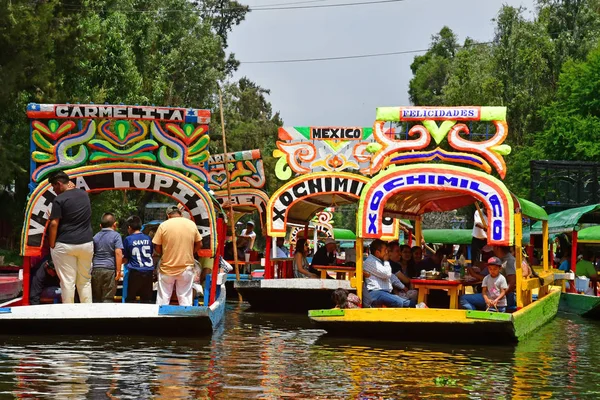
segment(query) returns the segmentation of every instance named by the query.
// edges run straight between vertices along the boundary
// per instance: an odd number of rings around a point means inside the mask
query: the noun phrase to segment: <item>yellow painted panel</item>
[[[427,308],[423,309],[401,308],[367,308],[363,309],[348,309],[344,310],[345,316],[319,317],[310,317],[316,321],[378,322],[410,322],[421,323],[425,322],[436,323],[442,322],[453,323],[465,323],[472,324],[478,322],[483,322],[472,319],[467,319],[466,315],[466,310],[455,310]]]

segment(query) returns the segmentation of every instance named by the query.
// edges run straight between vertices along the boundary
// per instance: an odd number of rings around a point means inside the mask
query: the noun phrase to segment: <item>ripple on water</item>
[[[247,313],[239,305],[230,305],[224,326],[210,338],[189,339],[108,337],[53,337],[2,338],[3,345],[0,351],[0,397],[61,398],[77,399],[100,398],[130,399],[267,398],[312,399],[465,398],[549,398],[598,397],[600,379],[598,350],[600,338],[597,334],[600,324],[562,315],[527,340],[515,346],[448,345],[330,338],[321,330],[313,329],[306,316]],[[434,377],[448,377],[458,380],[455,386],[435,386]]]

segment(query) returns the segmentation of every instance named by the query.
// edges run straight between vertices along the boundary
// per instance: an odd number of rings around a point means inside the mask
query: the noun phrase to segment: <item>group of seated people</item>
[[[363,266],[364,285],[362,307],[415,307],[418,291],[411,288],[411,278],[417,277],[421,269],[430,270],[435,268],[439,270],[441,260],[449,250],[445,247],[423,258],[421,247],[411,247],[393,242],[387,243],[380,240],[374,240],[369,247],[369,254],[365,260]],[[516,309],[516,298],[515,294],[516,276],[515,258],[507,246],[495,246],[483,251],[482,256],[485,261],[466,269],[473,281],[481,284],[481,291],[460,296],[459,301],[462,308],[469,310],[487,310],[501,312]],[[343,308],[343,304],[348,303],[346,298],[354,299],[349,293],[345,295],[338,293],[332,296],[338,307]],[[441,294],[447,298],[446,294],[440,289]],[[301,262],[303,257],[298,257]]]

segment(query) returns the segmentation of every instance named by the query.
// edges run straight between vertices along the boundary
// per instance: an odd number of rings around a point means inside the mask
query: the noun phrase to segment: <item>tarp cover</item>
[[[600,225],[596,225],[598,226],[594,226],[588,227],[583,229],[578,232],[578,242],[583,243],[600,243]]]
[[[423,237],[426,243],[441,244],[465,244],[470,245],[472,240],[472,229],[423,229]]]
[[[516,197],[517,201],[519,202],[521,209],[523,215],[531,219],[538,220],[538,221],[543,220],[548,220],[549,216],[543,208],[532,202],[528,200]]]
[[[337,241],[355,241],[356,237],[355,233],[348,229],[336,228],[334,228],[333,231],[334,239]]]
[[[549,233],[556,233],[569,232],[578,229],[578,225],[584,223],[600,223],[600,204],[595,204],[561,211],[556,213],[550,214],[548,218],[549,229]],[[531,234],[542,234],[542,222],[538,220],[532,227]]]

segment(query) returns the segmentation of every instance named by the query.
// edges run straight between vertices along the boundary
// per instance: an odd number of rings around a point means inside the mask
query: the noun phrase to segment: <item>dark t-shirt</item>
[[[91,207],[88,194],[84,190],[78,189],[72,189],[64,192],[59,195],[54,199],[51,212],[50,219],[59,219],[59,223],[56,242],[68,244],[83,244],[93,241],[93,233],[91,225]]]
[[[128,268],[140,271],[153,271],[154,267],[152,256],[153,251],[152,246],[152,241],[149,236],[142,233],[136,233],[125,238],[124,243],[124,256],[128,261]]]
[[[325,246],[324,246],[317,250],[317,251],[313,257],[311,265],[311,267],[315,265],[324,265],[322,266],[333,265],[335,262],[335,258],[334,253],[327,253],[327,250]]]
[[[393,261],[389,261],[392,271],[392,273],[396,274],[397,272],[401,271],[409,278],[414,278],[418,276],[420,272],[417,272],[417,270],[415,262],[411,260],[408,264],[406,272],[402,271],[402,267],[401,264]]]

